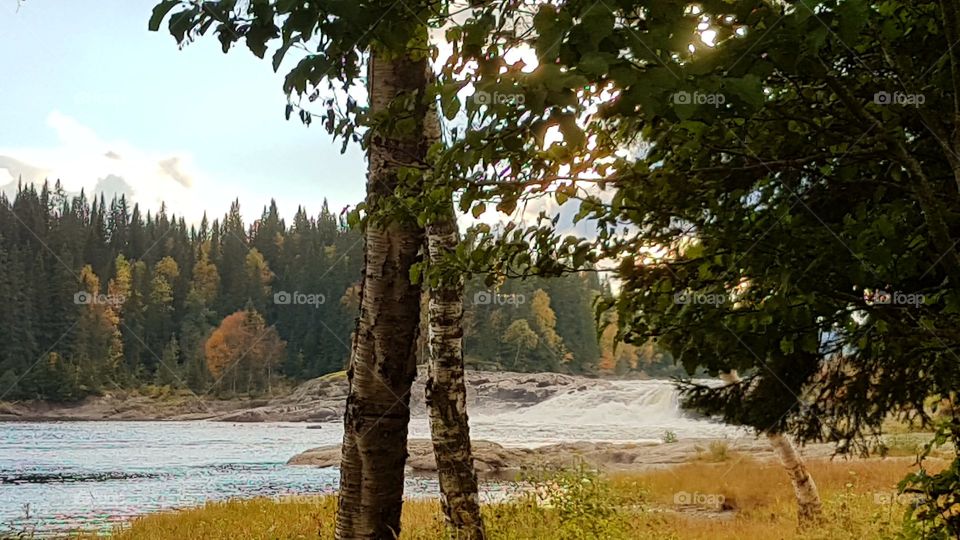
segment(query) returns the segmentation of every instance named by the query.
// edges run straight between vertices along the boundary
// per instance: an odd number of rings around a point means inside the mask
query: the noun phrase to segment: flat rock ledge
[[[709,445],[717,439],[690,439],[673,443],[645,442],[628,443],[590,442],[585,441],[554,444],[532,448],[505,447],[497,443],[484,440],[474,440],[472,444],[476,469],[480,474],[492,474],[534,469],[567,469],[582,464],[588,467],[608,471],[624,471],[660,468],[703,459],[710,459]],[[408,445],[407,470],[420,473],[436,473],[436,464],[431,443],[428,439],[410,439]],[[340,445],[330,445],[312,449],[295,456],[288,461],[288,465],[324,467],[337,467],[340,463]],[[750,455],[757,459],[775,459],[770,446],[764,439],[740,438],[723,441],[730,452]],[[832,452],[827,445],[809,445],[800,452],[809,457],[827,457]]]

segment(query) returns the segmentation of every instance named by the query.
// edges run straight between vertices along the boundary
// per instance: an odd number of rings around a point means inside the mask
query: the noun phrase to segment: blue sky
[[[225,212],[231,200],[239,196],[244,216],[252,220],[272,197],[276,199],[283,214],[289,217],[301,203],[314,215],[325,196],[336,211],[363,198],[365,163],[360,149],[354,146],[344,155],[319,124],[308,129],[296,120],[284,120],[283,71],[275,75],[268,60],[260,60],[241,47],[224,56],[212,35],[180,50],[168,32],[150,33],[146,25],[155,0],[99,0],[92,2],[45,0],[26,0],[17,12],[17,0],[0,0],[0,93],[0,189],[14,178],[60,178],[69,191],[127,184],[141,206],[156,207],[162,198],[174,212],[195,220],[205,208],[214,217]]]

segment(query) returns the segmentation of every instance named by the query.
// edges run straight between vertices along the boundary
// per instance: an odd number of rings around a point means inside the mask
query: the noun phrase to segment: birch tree
[[[392,538],[399,535],[411,385],[416,374],[417,341],[420,316],[420,286],[410,278],[423,255],[424,229],[416,209],[393,196],[403,178],[421,177],[427,167],[429,149],[436,141],[425,133],[436,128],[430,124],[433,110],[427,22],[445,18],[445,4],[428,2],[375,2],[217,1],[195,2],[165,1],[158,4],[150,24],[153,29],[178,5],[181,9],[170,17],[169,30],[181,44],[214,29],[225,50],[242,39],[253,53],[263,58],[271,40],[280,39],[272,63],[277,70],[290,49],[307,49],[307,54],[287,75],[285,89],[292,99],[286,116],[296,113],[309,126],[315,114],[294,101],[298,96],[313,102],[327,83],[326,112],[320,115],[327,129],[344,140],[362,142],[368,152],[367,199],[351,215],[351,222],[363,226],[365,245],[364,273],[359,298],[360,308],[348,372],[350,388],[345,412],[337,538]],[[431,349],[434,357],[430,396],[445,505],[452,526],[474,538],[483,538],[466,422],[462,376],[462,329],[457,312],[462,313],[462,284],[435,288],[431,303]],[[429,224],[432,240],[427,249],[438,255],[456,243],[456,224],[451,210]],[[362,107],[349,92],[364,84],[370,105]],[[359,80],[362,67],[367,69],[366,81]]]
[[[798,453],[792,442],[784,434],[767,432],[763,434],[768,440],[785,469],[793,487],[797,502],[798,514],[798,521],[802,527],[808,527],[816,523],[822,516],[822,504],[816,484],[812,476],[809,472],[802,457]],[[726,384],[741,384],[742,381],[736,372],[725,372],[720,374],[721,380]]]
[[[464,370],[464,297],[465,283],[462,273],[436,273],[428,278],[428,379],[425,386],[426,400],[429,411],[432,442],[437,465],[441,494],[441,502],[451,538],[459,540],[481,540],[486,537],[480,509],[478,481],[473,459],[466,402],[466,388]],[[460,244],[460,234],[451,193],[443,196],[435,210],[426,214],[426,246],[429,265],[441,266],[445,259],[455,254]],[[430,111],[425,137],[428,142],[442,147],[440,120],[434,104]]]

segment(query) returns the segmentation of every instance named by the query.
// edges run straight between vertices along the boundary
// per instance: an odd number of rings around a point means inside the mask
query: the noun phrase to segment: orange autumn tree
[[[273,326],[267,327],[263,316],[249,306],[247,309],[235,312],[224,319],[219,326],[208,338],[204,347],[207,366],[215,381],[214,386],[216,390],[230,389],[234,393],[241,391],[248,393],[270,392],[274,368],[282,361],[286,345]]]

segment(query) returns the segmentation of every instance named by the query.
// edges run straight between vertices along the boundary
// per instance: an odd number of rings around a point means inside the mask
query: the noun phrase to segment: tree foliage
[[[653,338],[691,373],[740,371],[744,382],[724,388],[689,386],[688,404],[758,430],[840,443],[842,449],[862,448],[891,415],[932,426],[931,400],[956,403],[959,382],[957,315],[960,253],[955,249],[960,227],[955,210],[960,179],[960,74],[958,5],[955,1],[833,0],[778,2],[757,0],[618,2],[608,6],[574,0],[511,10],[496,2],[458,29],[459,48],[445,68],[448,78],[466,78],[482,96],[508,94],[522,99],[474,99],[466,106],[470,128],[436,163],[447,189],[461,193],[461,209],[487,209],[491,201],[508,216],[520,205],[562,209],[542,212],[535,226],[514,224],[500,234],[486,226],[475,227],[475,250],[450,264],[498,277],[505,273],[560,274],[588,266],[610,268],[621,288],[597,305],[600,319],[616,312],[617,340],[638,346]],[[595,225],[596,235],[569,234],[560,223],[567,220]],[[517,47],[536,51],[535,66],[508,60]],[[958,434],[960,423],[948,411],[947,430]]]
[[[439,163],[464,194],[461,204],[500,199],[500,210],[510,215],[515,205],[503,201],[547,199],[576,207],[573,221],[595,224],[596,236],[558,234],[560,215],[542,214],[537,226],[511,226],[500,235],[481,225],[475,250],[461,264],[497,272],[557,274],[591,265],[610,264],[623,287],[600,304],[598,312],[617,311],[618,339],[640,345],[653,336],[691,372],[737,370],[750,374],[738,390],[697,389],[697,404],[759,429],[790,430],[805,438],[850,442],[876,428],[892,410],[926,418],[925,399],[949,395],[956,386],[955,325],[957,254],[952,247],[957,226],[949,202],[957,197],[954,116],[933,113],[957,110],[949,37],[956,14],[937,2],[870,2],[853,0],[778,4],[758,1],[617,3],[612,11],[579,1],[535,5],[531,17],[492,7],[465,24],[464,49],[448,63],[448,73],[461,73],[468,62],[478,63],[469,81],[480,91],[509,91],[523,96],[522,104],[497,102],[472,108],[475,124]],[[507,51],[522,44],[536,51],[538,63],[532,70],[506,60]],[[740,404],[738,392],[750,387],[750,398]]]
[[[88,394],[157,383],[206,392],[215,380],[208,369],[204,343],[225,317],[242,310],[250,303],[288,345],[274,373],[299,381],[343,369],[349,353],[348,343],[357,312],[361,256],[359,234],[344,228],[325,203],[314,217],[301,208],[288,225],[272,202],[254,222],[246,225],[236,204],[224,218],[189,227],[183,219],[128,208],[124,198],[91,204],[84,195],[69,196],[56,187],[23,187],[13,201],[0,198],[0,321],[6,333],[0,343],[0,379],[10,383],[0,387],[1,399],[78,399]],[[529,302],[521,305],[466,304],[472,322],[464,335],[472,351],[471,362],[475,367],[529,371],[552,369],[574,372],[593,372],[599,355],[589,307],[600,286],[591,279],[570,276],[559,280],[505,281],[500,294],[531,294],[543,288],[556,310],[556,332],[573,353],[573,361],[558,365],[535,355],[523,355],[515,366],[500,341],[503,331],[492,314],[498,310],[533,322]],[[468,299],[490,290],[476,279],[468,285]],[[90,302],[76,304],[75,294],[88,293]],[[277,303],[279,293],[290,294],[290,303]],[[105,221],[105,233],[92,233],[99,221]],[[310,297],[314,303],[297,303]]]
[[[358,234],[342,228],[325,204],[319,215],[311,216],[301,208],[287,226],[272,203],[252,225],[245,225],[236,204],[225,218],[189,227],[183,219],[166,215],[165,207],[155,214],[130,207],[122,196],[108,203],[101,198],[91,203],[84,194],[68,195],[57,185],[21,188],[13,201],[0,197],[0,320],[6,333],[0,343],[0,376],[12,383],[0,389],[1,399],[75,399],[88,394],[159,382],[204,392],[213,380],[208,374],[203,343],[222,319],[252,303],[289,346],[279,360],[278,372],[299,380],[342,369],[348,354],[351,321],[356,309],[336,302],[358,279],[361,258]],[[274,292],[310,294],[327,301],[307,305],[275,303]],[[276,246],[267,257],[254,246],[265,245],[264,236]]]
[[[204,345],[207,366],[215,380],[214,388],[218,390],[228,388],[233,392],[257,393],[269,390],[272,376],[284,354],[286,344],[279,336],[275,328],[266,326],[263,316],[251,307],[226,317],[207,339]]]

